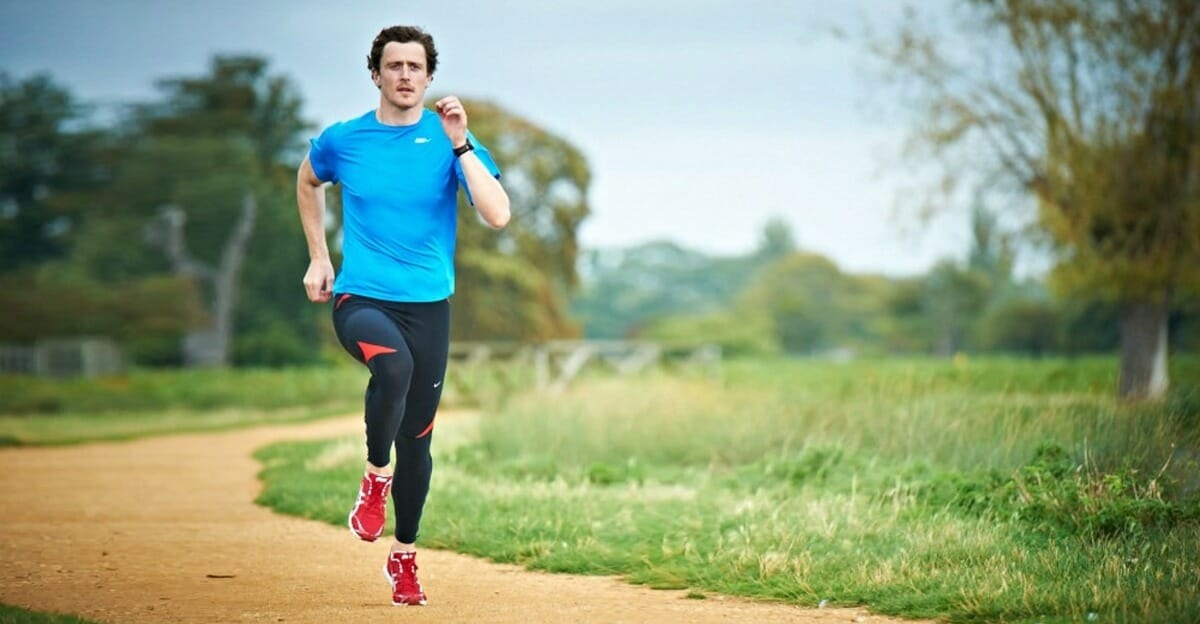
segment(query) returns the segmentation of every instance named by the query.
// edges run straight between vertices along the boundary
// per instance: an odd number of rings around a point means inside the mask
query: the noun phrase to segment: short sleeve
[[[323,182],[338,183],[338,178],[336,168],[336,155],[334,125],[323,131],[320,136],[310,140],[309,160],[316,177]]]
[[[501,179],[501,173],[485,145],[478,141],[474,135],[468,130],[468,138],[474,147],[474,151],[479,159],[485,166],[495,179]],[[474,206],[459,159],[455,158],[455,172],[459,182],[467,196],[468,201]]]

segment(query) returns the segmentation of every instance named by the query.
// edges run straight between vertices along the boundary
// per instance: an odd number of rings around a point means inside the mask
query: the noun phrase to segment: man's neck
[[[419,105],[404,109],[397,107],[382,99],[376,111],[376,116],[378,121],[385,125],[402,126],[411,125],[419,122],[423,114],[424,110],[423,106]]]

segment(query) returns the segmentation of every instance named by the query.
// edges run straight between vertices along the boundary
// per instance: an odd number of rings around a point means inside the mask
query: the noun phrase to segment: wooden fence
[[[60,339],[40,341],[33,346],[0,345],[0,373],[34,375],[48,377],[89,377],[118,374],[124,371],[124,359],[119,348],[112,340],[103,338],[80,338],[76,339]]]
[[[493,383],[510,389],[517,386],[532,385],[538,389],[553,394],[560,393],[587,368],[601,368],[623,375],[634,375],[653,367],[667,365],[694,368],[713,374],[720,373],[721,351],[720,346],[708,344],[700,345],[671,346],[653,342],[608,340],[564,340],[530,344],[503,342],[455,342],[451,344],[449,373],[452,386],[468,391],[485,383],[484,376]]]
[[[509,390],[531,386],[549,393],[560,393],[586,369],[607,370],[619,375],[635,375],[653,367],[668,366],[691,369],[715,375],[720,373],[722,353],[718,345],[668,345],[644,341],[592,340],[561,340],[533,344],[509,342],[453,342],[450,347],[449,385],[469,395],[488,383]],[[101,338],[81,338],[42,341],[33,346],[0,346],[0,373],[33,375],[51,377],[88,377],[118,374],[124,371],[125,364],[120,350],[112,340]]]

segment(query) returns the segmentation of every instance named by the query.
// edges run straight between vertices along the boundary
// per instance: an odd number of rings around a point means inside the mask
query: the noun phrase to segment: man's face
[[[383,48],[380,63],[380,69],[372,77],[375,83],[380,89],[381,95],[386,101],[400,109],[409,109],[423,105],[424,94],[432,79],[428,72],[424,47],[419,42],[388,42]]]

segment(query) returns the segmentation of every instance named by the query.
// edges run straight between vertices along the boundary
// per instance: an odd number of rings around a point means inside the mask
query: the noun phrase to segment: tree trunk
[[[213,364],[226,367],[230,362],[230,348],[241,267],[244,263],[247,248],[254,226],[257,209],[255,197],[251,192],[246,192],[243,197],[242,208],[239,220],[226,244],[217,270],[214,275],[214,297],[213,308],[216,338],[219,342],[220,361]]]
[[[166,231],[153,237],[161,244],[177,272],[200,282],[211,282],[213,295],[210,304],[213,326],[188,332],[184,337],[182,346],[184,365],[190,367],[224,367],[230,363],[230,348],[239,276],[256,218],[257,206],[254,194],[248,191],[243,197],[240,215],[225,245],[219,265],[215,270],[195,260],[188,251],[184,235],[186,212],[175,206],[164,207],[161,221]]]
[[[1168,371],[1167,367],[1168,309],[1166,302],[1156,302],[1151,300],[1124,301],[1121,311],[1121,346],[1119,396],[1127,400],[1146,400],[1163,398],[1168,387]]]

